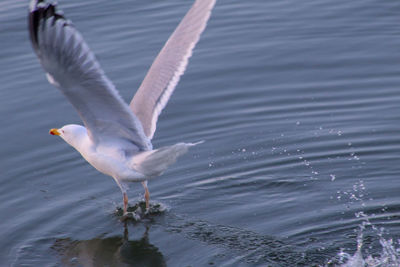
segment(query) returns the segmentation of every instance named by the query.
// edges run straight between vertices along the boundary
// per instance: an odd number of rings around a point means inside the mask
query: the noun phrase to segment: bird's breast
[[[104,174],[108,175],[116,179],[124,181],[142,181],[146,180],[146,176],[135,170],[129,167],[124,151],[119,149],[103,147],[95,147],[80,154],[96,169]]]

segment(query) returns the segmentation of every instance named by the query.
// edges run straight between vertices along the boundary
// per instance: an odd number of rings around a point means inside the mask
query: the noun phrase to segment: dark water
[[[341,266],[400,266],[400,210],[400,2],[371,0],[269,1],[219,1],[186,72],[160,119],[153,144],[157,147],[182,142],[207,141],[193,149],[161,177],[149,183],[152,201],[168,208],[164,213],[124,226],[113,211],[122,204],[121,193],[113,180],[98,173],[60,139],[48,135],[48,129],[70,123],[80,123],[78,116],[61,94],[47,82],[28,41],[27,24],[27,1],[3,0],[0,4],[0,202],[0,264],[4,266]],[[58,1],[66,15],[72,20],[96,54],[105,71],[127,101],[132,97],[157,53],[191,4],[185,0],[155,1],[132,0]],[[132,206],[142,199],[143,188],[138,184],[132,186],[129,194]]]

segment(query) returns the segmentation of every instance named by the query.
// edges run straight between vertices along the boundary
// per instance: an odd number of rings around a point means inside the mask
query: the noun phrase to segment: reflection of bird
[[[128,233],[127,226],[125,223],[124,240],[122,245],[119,249],[119,253],[123,262],[131,265],[132,266],[147,266],[160,267],[167,266],[164,257],[160,251],[154,245],[150,244],[148,234],[149,229],[148,225],[140,240],[128,240]]]
[[[156,246],[152,245],[149,241],[148,234],[149,230],[147,226],[142,238],[135,240],[128,240],[127,226],[123,237],[96,238],[89,240],[74,241],[68,238],[66,239],[57,239],[52,247],[60,254],[60,259],[62,266],[82,266],[86,267],[107,266],[129,266],[158,267],[167,266],[163,255]]]
[[[70,21],[56,11],[55,4],[46,3],[42,0],[32,0],[30,6],[29,26],[32,45],[46,73],[48,81],[60,89],[77,111],[85,126],[75,125],[66,125],[59,129],[51,129],[50,133],[59,136],[72,146],[94,167],[101,172],[114,178],[122,191],[124,204],[124,215],[126,215],[128,199],[127,194],[127,182],[141,182],[145,189],[146,208],[149,208],[149,192],[147,188],[147,180],[160,175],[195,143],[181,143],[153,150],[151,140],[154,134],[158,117],[167,103],[187,65],[193,49],[206,25],[216,0],[196,0],[158,55],[129,106],[123,101],[112,83],[106,76],[86,43]]]

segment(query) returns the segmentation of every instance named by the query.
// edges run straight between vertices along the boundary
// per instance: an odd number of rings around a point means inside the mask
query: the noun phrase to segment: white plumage
[[[154,135],[159,114],[166,105],[187,65],[188,60],[206,25],[216,0],[196,0],[158,55],[140,87],[133,98],[129,106],[123,101],[112,83],[106,76],[95,57],[81,35],[69,20],[56,11],[56,6],[41,0],[32,0],[30,4],[29,26],[32,45],[45,71],[48,81],[59,89],[76,109],[85,126],[75,125],[66,125],[59,129],[52,129],[50,133],[61,137],[72,146],[94,167],[99,171],[114,178],[121,189],[124,197],[124,214],[126,214],[128,198],[126,192],[128,182],[142,182],[145,189],[146,206],[149,206],[149,193],[147,187],[147,180],[160,175],[192,146],[199,143],[181,143],[153,150],[151,140]]]

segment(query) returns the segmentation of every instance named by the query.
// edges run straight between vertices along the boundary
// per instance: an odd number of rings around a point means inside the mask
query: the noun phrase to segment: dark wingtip
[[[46,20],[53,17],[53,24],[59,19],[65,19],[64,16],[56,11],[56,4],[46,3],[45,0],[32,0],[30,4],[29,18],[28,18],[30,38],[35,51],[37,51],[39,46],[38,41],[38,30],[41,20]]]

